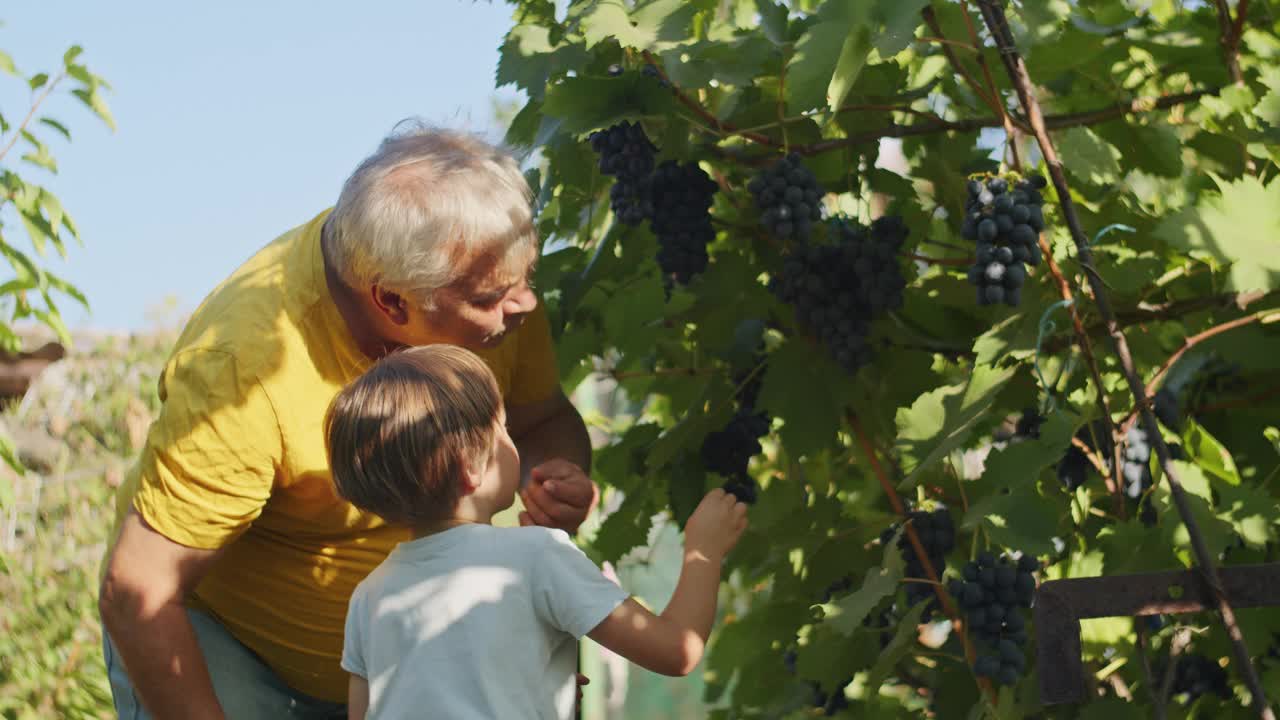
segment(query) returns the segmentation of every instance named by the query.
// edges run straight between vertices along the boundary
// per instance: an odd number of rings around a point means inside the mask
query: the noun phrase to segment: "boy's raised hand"
[[[687,521],[685,529],[685,552],[698,552],[715,561],[720,561],[736,544],[747,526],[747,505],[739,501],[736,496],[721,489],[714,489],[706,495]]]

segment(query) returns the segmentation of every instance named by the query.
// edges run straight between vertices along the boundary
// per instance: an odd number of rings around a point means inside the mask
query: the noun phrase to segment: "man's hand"
[[[545,462],[531,469],[529,482],[521,491],[521,497],[526,510],[518,515],[521,526],[536,525],[559,528],[573,535],[597,504],[599,496],[597,488],[579,466],[566,460],[557,458]]]

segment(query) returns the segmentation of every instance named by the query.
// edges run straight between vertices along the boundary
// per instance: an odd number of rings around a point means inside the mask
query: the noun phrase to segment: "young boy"
[[[342,665],[350,674],[349,719],[380,718],[571,718],[575,697],[576,639],[584,635],[655,673],[686,676],[699,662],[714,618],[722,560],[746,528],[746,506],[718,489],[706,495],[686,524],[683,568],[674,594],[662,615],[653,615],[605,577],[562,531],[540,527],[494,528],[490,518],[513,503],[520,481],[520,457],[505,427],[505,415],[496,380],[476,355],[455,346],[435,345],[403,350],[383,358],[334,398],[324,422],[332,472],[339,494],[357,507],[413,529],[414,540],[400,544],[356,589],[349,604]]]

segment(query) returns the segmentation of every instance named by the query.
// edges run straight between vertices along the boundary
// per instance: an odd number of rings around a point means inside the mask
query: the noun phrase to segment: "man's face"
[[[442,341],[474,349],[493,347],[500,343],[507,333],[518,327],[526,314],[536,308],[537,300],[529,281],[534,265],[533,258],[500,259],[491,254],[482,254],[463,260],[464,267],[457,281],[433,293],[433,307],[416,315],[421,321],[415,330],[437,342]],[[425,344],[419,342],[405,344]]]

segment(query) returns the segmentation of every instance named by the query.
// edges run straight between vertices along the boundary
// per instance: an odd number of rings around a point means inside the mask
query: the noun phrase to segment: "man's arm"
[[[99,606],[104,625],[120,655],[132,684],[146,708],[155,719],[225,720],[224,712],[217,700],[207,666],[183,602],[214,563],[219,551],[190,548],[173,542],[150,527],[134,509],[123,520],[118,540],[109,558],[100,591]]]
[[[592,448],[585,424],[577,410],[563,393],[557,391],[553,397],[536,403],[507,406],[508,426],[521,457],[522,483],[521,496],[526,509],[520,516],[521,523],[555,527],[574,533],[597,503],[598,490],[587,475],[591,465]]]
[[[561,458],[575,464],[586,473],[590,472],[592,453],[591,443],[584,420],[576,408],[562,392],[557,392],[545,401],[521,405],[511,405],[507,406],[508,426],[521,458],[522,479],[527,480],[535,467],[550,459]]]

